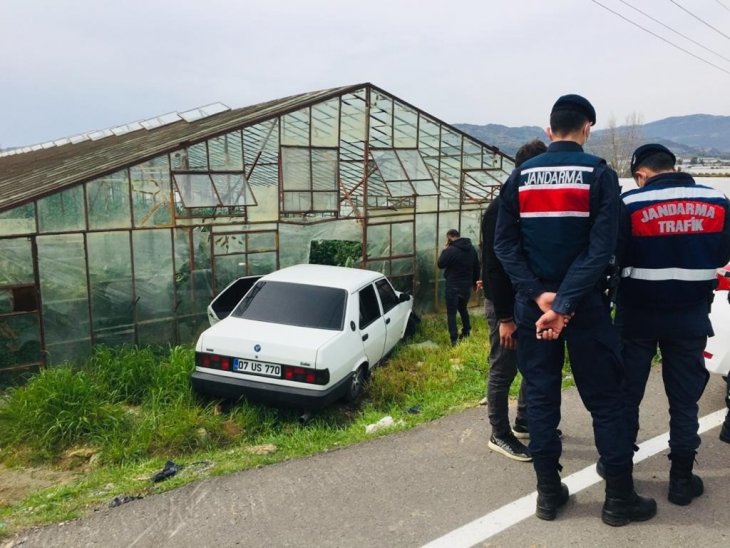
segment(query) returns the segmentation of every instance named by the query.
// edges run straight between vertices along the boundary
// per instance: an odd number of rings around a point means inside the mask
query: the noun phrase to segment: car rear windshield
[[[330,330],[342,330],[347,295],[346,290],[327,287],[283,282],[259,281],[246,295],[230,316],[246,319],[271,323]]]

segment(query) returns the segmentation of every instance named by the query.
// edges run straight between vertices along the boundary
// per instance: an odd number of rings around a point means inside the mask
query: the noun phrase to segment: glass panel
[[[414,258],[400,258],[398,259],[393,259],[391,262],[391,276],[396,276],[412,274],[414,271]]]
[[[392,225],[392,255],[402,255],[414,253],[413,244],[413,223],[407,222],[409,223],[397,223]]]
[[[167,156],[161,156],[139,165],[130,168],[130,174],[133,193],[134,226],[138,227],[168,225],[172,222],[171,213],[171,196],[169,166]]]
[[[294,145],[309,146],[309,107],[286,115],[281,117],[281,145]]]
[[[438,270],[436,265],[437,255],[443,244],[442,238],[437,238],[437,214],[432,214],[416,215],[416,281],[414,294],[415,298],[414,304],[418,303],[419,308],[423,310],[432,310],[434,306],[436,277]]]
[[[461,157],[461,146],[462,136],[446,127],[442,125],[441,130],[441,155]]]
[[[338,131],[340,100],[337,98],[326,102],[311,106],[312,126],[312,146],[335,147],[338,145]]]
[[[366,115],[367,115],[364,90],[341,97],[341,125],[340,138],[341,142],[347,142],[351,143],[364,142],[366,137],[365,133],[366,125]]]
[[[482,146],[468,139],[464,139],[463,143],[463,154],[462,165],[463,169],[477,169],[482,167]]]
[[[213,186],[212,181],[210,176],[206,174],[174,174],[173,179],[177,189],[181,196],[184,206],[189,208],[194,207],[212,207],[220,205],[218,198]]]
[[[38,201],[39,232],[64,232],[84,230],[86,228],[83,189],[81,184],[64,191],[53,194]]]
[[[430,180],[420,180],[412,181],[412,185],[414,189],[416,194],[420,196],[433,196],[438,194],[438,190],[433,180],[429,179]]]
[[[151,320],[158,320],[171,317],[174,313],[174,302],[171,231],[163,228],[163,230],[149,230],[133,232],[133,249],[136,298],[136,319],[139,323]],[[143,331],[140,325],[139,332]]]
[[[409,150],[400,150],[396,151],[397,155],[401,161],[409,179],[414,180],[419,180],[430,179],[431,176],[421,156],[417,150],[413,149]]]
[[[286,192],[284,195],[284,211],[292,212],[305,211],[309,211],[312,209],[311,196],[311,192]]]
[[[222,234],[214,236],[214,255],[221,255],[235,253],[246,253],[246,234]]]
[[[321,212],[332,211],[337,211],[337,201],[338,197],[337,193],[331,192],[317,192],[312,194],[312,210]]]
[[[172,170],[189,170],[188,154],[187,149],[182,149],[171,153],[169,159]]]
[[[390,256],[390,225],[385,224],[383,225],[369,225],[367,228],[367,258],[374,257],[372,258]]]
[[[264,232],[262,233],[252,233],[248,234],[248,251],[269,250],[276,250],[276,232]]]
[[[370,117],[370,145],[374,147],[392,147],[392,123],[393,101],[387,96],[372,90],[371,94]]]
[[[271,252],[267,253],[257,253],[249,254],[247,258],[247,275],[267,274],[276,270],[277,268],[277,257],[275,252]]]
[[[224,206],[233,206],[256,205],[255,198],[248,184],[245,180],[242,174],[211,174],[211,178],[217,191],[221,201]]]
[[[402,196],[410,196],[416,193],[413,188],[408,181],[402,181],[400,182],[387,182],[385,183],[391,196],[397,197]]]
[[[395,151],[391,150],[372,150],[371,153],[385,181],[398,181],[407,180],[407,176],[396,155]]]
[[[235,131],[224,135],[210,139],[208,142],[209,165],[211,170],[230,170],[239,171],[243,169],[242,137],[240,131]]]
[[[247,208],[247,219],[252,222],[269,221],[278,221],[280,200],[279,195],[279,166],[280,156],[278,124],[278,118],[274,120],[248,127],[243,129],[244,141],[245,176],[257,201],[256,207]]]
[[[0,235],[6,236],[31,233],[35,233],[36,229],[35,222],[35,203],[29,203],[0,213]]]
[[[401,104],[396,101],[394,115],[394,147],[403,147],[405,148],[417,146],[417,133],[418,115],[416,111],[406,106]]]
[[[175,263],[176,269],[175,278],[177,302],[176,309],[177,314],[186,314],[199,313],[205,310],[213,296],[211,271],[210,250],[208,242],[208,233],[199,228],[192,229],[175,229]]]
[[[33,269],[31,242],[29,238],[0,239],[0,284],[6,285],[35,284]]]
[[[92,326],[95,344],[115,345],[134,342],[134,299],[132,277],[132,265],[129,232],[90,233],[87,238],[92,319]]]
[[[138,332],[138,345],[160,345],[164,346],[176,343],[176,323],[172,317],[161,321],[148,321],[140,324]]]
[[[9,367],[41,362],[40,324],[37,314],[20,315],[0,318],[0,370]]]
[[[128,175],[126,169],[113,174],[87,183],[87,203],[90,229],[131,228],[131,214]]]
[[[185,158],[181,158],[183,164],[179,169],[198,171],[208,171],[209,168],[207,158],[208,157],[206,143],[202,142],[190,146],[187,151],[187,154]]]
[[[49,362],[55,364],[67,360],[74,360],[84,358],[89,354],[91,347],[89,312],[89,305],[86,274],[86,266],[83,236],[79,234],[67,235],[42,236],[37,239],[38,260],[45,338]]]
[[[390,274],[390,260],[377,260],[373,261],[367,261],[367,269],[372,271],[379,272],[387,276]]]
[[[337,186],[337,151],[334,149],[311,149],[312,167],[312,186],[314,190],[336,190]]]
[[[283,179],[282,183],[284,191],[291,190],[308,190],[311,188],[310,155],[310,149],[281,147],[281,158]],[[285,203],[285,209],[288,209]]]
[[[247,275],[247,256],[244,254],[234,254],[236,255],[215,256],[215,270],[216,294],[224,288],[232,281],[240,277]]]
[[[177,340],[181,343],[195,342],[201,333],[210,326],[208,321],[207,314],[199,314],[201,315],[178,318],[177,325]]]
[[[0,314],[5,314],[13,312],[13,304],[12,291],[7,289],[0,289]]]

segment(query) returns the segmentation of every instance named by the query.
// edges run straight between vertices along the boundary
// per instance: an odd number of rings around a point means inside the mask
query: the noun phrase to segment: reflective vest
[[[532,270],[538,278],[550,282],[562,281],[575,258],[588,246],[591,221],[591,188],[597,181],[597,169],[606,162],[597,157],[580,151],[566,151],[545,153],[523,163],[520,169],[518,189],[520,221],[524,252]]]
[[[691,176],[683,173],[668,173],[655,176],[642,188],[624,193],[622,199],[630,217],[630,228],[621,273],[622,277],[621,290],[625,304],[632,306],[670,308],[706,301],[716,283],[717,268],[725,264],[725,258],[721,256],[727,212],[727,200],[722,193],[710,187],[695,184]]]

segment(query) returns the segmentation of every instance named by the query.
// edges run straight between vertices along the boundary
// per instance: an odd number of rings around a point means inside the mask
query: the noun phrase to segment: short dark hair
[[[456,237],[456,238],[460,237],[460,234],[458,230],[454,229],[451,229],[446,232],[447,237]]]
[[[675,159],[672,155],[665,152],[658,152],[648,156],[640,161],[640,163],[635,167],[633,171],[641,167],[645,167],[656,173],[668,171],[672,170],[675,165]]]
[[[553,111],[550,116],[550,127],[553,133],[561,135],[572,133],[581,129],[590,120],[583,112],[576,110],[566,110]]]
[[[538,139],[535,139],[521,146],[517,151],[515,157],[515,167],[518,167],[527,160],[545,152],[547,148],[546,144],[542,141]]]

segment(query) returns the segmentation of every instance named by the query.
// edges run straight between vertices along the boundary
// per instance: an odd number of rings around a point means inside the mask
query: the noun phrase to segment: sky
[[[0,0],[0,148],[29,145],[219,102],[236,108],[308,91],[369,82],[447,122],[460,123],[546,126],[552,102],[563,93],[578,93],[587,97],[597,109],[597,129],[637,114],[646,122],[686,114],[730,115],[730,0],[226,0]],[[631,5],[702,45],[691,42],[639,13]],[[604,8],[599,3],[644,27],[640,29]],[[657,34],[690,53],[681,51],[650,33]]]

